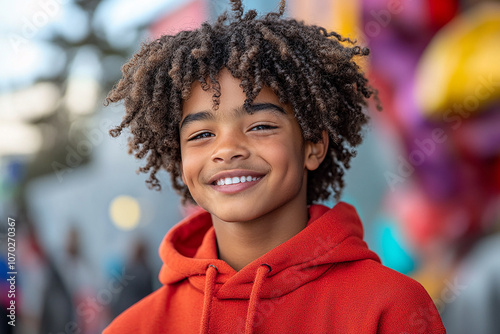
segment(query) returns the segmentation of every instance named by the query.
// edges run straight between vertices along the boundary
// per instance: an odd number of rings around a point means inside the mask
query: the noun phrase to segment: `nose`
[[[212,154],[212,161],[220,163],[221,162],[226,162],[226,163],[241,159],[242,160],[247,159],[250,153],[247,144],[243,135],[233,132],[219,133],[216,140],[216,146]]]

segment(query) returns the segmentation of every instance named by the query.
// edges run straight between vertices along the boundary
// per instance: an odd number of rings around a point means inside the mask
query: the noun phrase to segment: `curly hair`
[[[140,49],[122,68],[123,76],[108,94],[105,105],[123,100],[126,112],[120,125],[110,131],[111,136],[117,137],[126,126],[130,129],[129,152],[139,159],[147,157],[147,163],[137,171],[149,174],[148,187],[160,190],[161,186],[156,174],[162,167],[170,174],[173,188],[186,200],[194,201],[181,177],[181,159],[179,137],[179,125],[182,113],[182,102],[190,96],[192,82],[199,81],[203,90],[214,92],[212,97],[214,110],[218,108],[220,92],[217,76],[223,67],[227,68],[234,77],[241,80],[241,86],[246,96],[243,108],[248,109],[264,85],[270,87],[283,103],[290,104],[301,129],[305,141],[319,142],[323,131],[327,131],[329,136],[328,153],[318,169],[308,172],[307,195],[308,205],[316,201],[327,200],[333,191],[338,201],[344,184],[344,173],[357,151],[353,148],[362,143],[362,128],[368,121],[368,116],[362,111],[368,100],[375,92],[354,59],[369,54],[369,49],[358,46],[356,42],[316,25],[307,25],[302,21],[282,18],[285,8],[285,1],[281,0],[278,13],[272,12],[258,18],[256,10],[244,12],[241,0],[230,0],[233,14],[231,18],[226,11],[212,24],[205,22],[196,30],[179,32],[175,35],[165,35],[153,41],[143,43]]]

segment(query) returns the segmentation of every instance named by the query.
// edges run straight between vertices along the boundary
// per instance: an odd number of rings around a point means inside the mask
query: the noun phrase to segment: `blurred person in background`
[[[92,271],[81,251],[80,242],[80,234],[74,224],[67,233],[65,248],[59,257],[48,261],[48,267],[47,284],[44,291],[42,315],[40,333],[78,332],[84,334],[97,333],[101,318],[99,316],[85,317],[85,307],[89,301],[95,299],[96,293],[94,278]]]
[[[61,275],[52,261],[48,261],[47,266],[46,285],[43,291],[43,297],[41,318],[39,334],[65,332],[67,325],[76,324],[76,314],[72,299],[71,293],[65,284]]]
[[[151,267],[148,262],[147,245],[144,240],[138,238],[135,242],[135,246],[132,248],[133,252],[128,261],[124,267],[123,271],[128,277],[132,277],[126,286],[121,290],[116,299],[113,299],[112,308],[112,318],[114,318],[131,306],[154,291],[153,290],[153,276]]]

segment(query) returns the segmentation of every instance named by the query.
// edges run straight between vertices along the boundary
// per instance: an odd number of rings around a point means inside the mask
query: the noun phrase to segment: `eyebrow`
[[[241,114],[246,112],[246,113],[251,115],[257,112],[265,110],[269,110],[277,113],[287,115],[286,111],[281,107],[275,104],[271,103],[255,103],[255,104],[250,105],[249,111],[244,109],[243,106],[233,109],[236,114]],[[201,111],[191,114],[187,115],[181,122],[179,129],[181,129],[188,124],[193,122],[205,120],[214,120],[214,114],[208,111]]]

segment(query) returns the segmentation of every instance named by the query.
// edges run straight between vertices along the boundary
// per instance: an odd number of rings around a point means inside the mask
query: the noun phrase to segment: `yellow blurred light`
[[[140,219],[141,213],[140,207],[138,202],[135,198],[128,196],[123,195],[119,196],[112,200],[109,210],[110,217],[114,225],[119,228],[123,230],[131,230],[137,227],[139,223]]]
[[[423,54],[417,68],[415,93],[417,102],[421,110],[428,115],[436,117],[448,112],[448,109],[454,109],[464,105],[470,113],[480,111],[482,107],[500,98],[500,69],[497,58],[500,53],[500,4],[487,3],[478,6],[456,18],[438,32]]]

